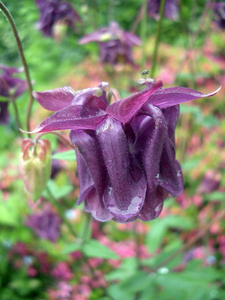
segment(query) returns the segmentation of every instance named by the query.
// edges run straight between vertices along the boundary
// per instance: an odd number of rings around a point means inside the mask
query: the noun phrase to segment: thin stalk
[[[14,20],[6,6],[0,0],[0,8],[3,12],[8,20],[11,26],[14,36],[15,37],[19,53],[21,58],[25,73],[28,87],[29,95],[30,95],[28,107],[27,112],[27,131],[30,131],[30,120],[32,104],[33,100],[32,91],[32,85],[29,73],[29,71],[24,54],[21,41],[19,37],[18,33]],[[28,137],[30,136],[28,133]]]
[[[144,0],[142,11],[141,29],[141,33],[142,47],[142,56],[141,67],[143,71],[145,69],[146,59],[146,48],[147,26],[147,0]]]
[[[21,128],[21,123],[20,121],[18,109],[16,104],[15,99],[11,98],[9,102],[11,102],[13,106],[15,115],[16,121],[18,128]],[[19,134],[22,135],[22,133],[23,132],[19,131]]]
[[[51,203],[56,207],[59,214],[61,218],[69,230],[72,235],[76,238],[77,238],[77,235],[74,229],[65,216],[63,212],[62,208],[60,204],[55,198],[52,194],[51,191],[47,185],[46,189],[48,193]]]
[[[153,53],[152,61],[152,65],[150,73],[150,77],[153,78],[154,78],[155,72],[157,61],[158,48],[160,43],[161,30],[162,26],[162,22],[164,14],[165,0],[161,0],[160,3],[160,9],[159,14],[160,12],[160,17],[158,21],[157,32],[155,41],[155,45]]]
[[[90,213],[86,213],[88,214],[85,214],[85,222],[83,228],[83,230],[81,236],[82,244],[86,242],[90,239],[91,233],[91,229],[92,217]]]
[[[47,134],[53,134],[57,136],[65,145],[70,147],[70,148],[74,149],[73,145],[71,144],[69,140],[68,140],[61,134],[57,132],[45,132],[47,133],[42,133],[36,136],[35,141],[36,142],[43,136]]]

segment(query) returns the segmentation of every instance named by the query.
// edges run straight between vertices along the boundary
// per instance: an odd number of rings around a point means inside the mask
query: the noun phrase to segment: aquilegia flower
[[[168,194],[176,196],[182,192],[183,188],[181,166],[175,158],[175,148],[174,133],[179,113],[179,103],[193,100],[202,97],[208,97],[213,95],[218,91],[205,95],[192,89],[177,87],[162,89],[162,81],[153,84],[146,81],[146,86],[143,90],[109,105],[108,100],[113,94],[106,82],[101,82],[97,88],[88,88],[76,93],[70,87],[65,87],[47,91],[34,93],[34,97],[44,108],[57,112],[48,118],[35,128],[31,133],[46,132],[57,130],[71,129],[70,138],[75,148],[77,159],[77,166],[80,190],[80,195],[78,199],[78,205],[84,201],[85,211],[90,212],[94,218],[100,221],[106,221],[112,219],[118,222],[129,222],[139,218],[146,221],[156,218],[162,210],[163,202]]]
[[[179,15],[178,2],[180,0],[165,0],[164,15],[168,19],[176,21],[177,20]],[[160,5],[161,0],[148,0],[147,7],[147,11],[149,16],[151,17],[158,18],[159,15]]]
[[[210,4],[210,6],[213,10],[215,15],[215,22],[219,28],[220,27],[221,29],[225,29],[225,3],[224,1],[222,2],[215,2]]]
[[[103,63],[108,63],[112,65],[115,65],[119,63],[127,63],[134,64],[132,56],[131,50],[133,46],[141,46],[141,41],[138,36],[134,35],[133,33],[122,30],[116,22],[111,22],[109,27],[104,27],[92,33],[81,38],[79,42],[80,44],[84,44],[92,42],[97,42],[99,45],[99,51],[100,61]]]
[[[0,69],[1,73],[0,78],[0,97],[1,97],[3,101],[0,101],[0,124],[6,125],[9,122],[8,101],[12,101],[14,100],[27,90],[27,86],[26,81],[18,78],[14,78],[14,74],[19,73],[23,70],[21,69],[11,68],[1,65],[0,64]]]
[[[81,20],[78,14],[74,9],[70,3],[61,1],[62,0],[36,0],[36,3],[39,8],[40,12],[40,19],[37,25],[38,29],[46,36],[53,37],[54,35],[54,27],[58,22],[62,22],[64,23],[73,29],[75,29],[74,23],[77,22],[81,21]]]

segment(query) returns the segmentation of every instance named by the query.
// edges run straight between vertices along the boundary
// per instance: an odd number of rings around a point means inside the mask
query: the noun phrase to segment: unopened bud
[[[33,200],[33,201],[37,201],[41,195],[44,189],[51,174],[51,155],[50,142],[47,140],[39,140],[36,144],[30,139],[23,140],[20,158],[20,171],[25,185]]]

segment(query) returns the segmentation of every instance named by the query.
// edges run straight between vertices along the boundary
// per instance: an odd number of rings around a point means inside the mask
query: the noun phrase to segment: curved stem
[[[160,17],[158,23],[156,38],[155,42],[154,53],[153,51],[152,65],[150,75],[151,78],[154,78],[156,65],[157,61],[158,47],[159,47],[160,39],[162,24],[163,15],[164,15],[165,0],[161,0],[160,3]]]
[[[36,142],[43,136],[47,134],[53,134],[57,136],[65,145],[70,147],[70,148],[74,149],[73,145],[71,144],[69,140],[68,140],[61,134],[57,132],[45,132],[47,133],[42,133],[36,136],[35,141]]]
[[[15,37],[19,53],[21,58],[25,73],[26,77],[26,80],[28,85],[28,89],[30,97],[29,98],[29,102],[27,112],[27,131],[30,131],[30,127],[29,122],[30,124],[30,119],[32,104],[33,100],[32,91],[32,85],[29,73],[29,71],[24,54],[20,38],[19,37],[18,33],[14,20],[6,6],[0,0],[0,8],[3,12],[7,18],[10,24],[13,31],[14,37]],[[30,137],[29,133],[28,136],[29,137]]]
[[[18,128],[21,128],[21,124],[20,120],[17,106],[15,102],[15,99],[10,99],[10,101],[12,104],[14,109],[16,121]],[[19,134],[22,135],[22,133],[23,132],[19,131]]]
[[[141,67],[143,71],[145,69],[146,59],[146,41],[147,23],[147,0],[144,0],[142,11],[141,29],[142,48],[142,56]]]

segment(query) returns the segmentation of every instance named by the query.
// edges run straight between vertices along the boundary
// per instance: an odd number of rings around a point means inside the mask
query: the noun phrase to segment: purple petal
[[[138,182],[131,176],[130,168],[134,168],[140,169],[137,163],[134,159],[130,160],[130,157],[127,139],[122,127],[120,123],[117,121],[108,117],[97,126],[96,130],[98,139],[100,143],[103,156],[110,180],[110,184],[104,194],[103,199],[104,204],[115,217],[116,218],[122,221],[126,221],[136,216],[143,206],[146,192],[146,181],[144,176],[141,172],[141,177]]]
[[[102,86],[101,86],[97,88],[88,88],[83,90],[76,94],[71,104],[72,105],[79,105],[84,106],[84,108],[92,107],[104,110],[107,108],[108,104],[108,103],[104,101],[104,96],[102,99],[103,93]],[[97,97],[98,94],[100,94],[101,95]]]
[[[175,159],[174,147],[171,141],[166,137],[162,152],[160,163],[160,170],[158,175],[155,179],[155,185],[159,185],[169,192],[172,196],[177,196],[181,194],[183,190],[183,184],[182,171],[179,163]]]
[[[157,91],[151,96],[150,97],[148,103],[156,106],[160,108],[165,108],[179,104],[185,102],[191,101],[200,98],[206,97],[210,97],[216,94],[221,88],[222,87],[219,88],[215,91],[209,94],[204,94],[200,92],[196,91],[192,89],[181,87],[175,87],[171,88],[161,89]]]
[[[148,90],[144,89],[143,91],[135,93],[127,98],[121,100],[114,103],[108,107],[106,111],[110,116],[123,123],[124,124],[128,122],[134,117],[144,104],[148,101],[149,97],[159,89],[162,87],[162,83],[163,82],[159,81]]]
[[[78,175],[79,179],[80,195],[77,202],[78,206],[81,202],[85,201],[85,211],[91,213],[94,218],[102,222],[108,221],[113,217],[110,213],[108,209],[106,209],[99,194],[99,193],[103,194],[101,188],[97,189],[94,183],[93,176],[91,176],[90,170],[91,168],[91,172],[94,172],[95,178],[95,182],[97,183],[97,187],[101,183],[98,180],[98,175],[102,175],[98,170],[101,169],[101,165],[97,167],[97,171],[93,170],[93,164],[89,167],[87,163],[92,161],[94,164],[95,158],[90,151],[90,154],[83,152],[85,156],[88,155],[88,161],[85,161],[84,157],[76,147],[77,165]],[[71,134],[71,138],[72,142],[82,136],[82,132],[78,133],[72,130]],[[91,144],[89,140],[89,151]],[[104,170],[102,174],[105,174]]]
[[[160,169],[159,170],[160,163],[163,147],[165,140],[165,135],[167,131],[167,128],[165,120],[161,110],[149,104],[145,105],[146,113],[150,115],[154,119],[155,125],[154,132],[153,130],[152,137],[150,134],[147,140],[143,152],[143,166],[145,170],[147,178],[149,192],[153,192],[156,186],[155,182],[155,178],[158,177]]]
[[[68,129],[73,130],[86,129],[90,129],[94,130],[100,121],[101,121],[105,118],[105,114],[104,112],[94,108],[90,108],[88,112],[91,114],[89,115],[86,114],[86,117],[81,117],[81,112],[83,108],[82,106],[69,106],[57,112],[48,118],[40,124],[31,132],[29,133],[50,132],[48,131],[64,130]]]
[[[173,144],[175,148],[175,138],[174,133],[175,135],[175,130],[177,123],[179,115],[179,105],[175,105],[167,108],[162,109],[163,114],[167,124],[168,131],[168,135],[170,139],[173,143]]]
[[[145,202],[143,207],[142,208],[142,209],[138,215],[139,218],[144,221],[149,221],[154,219],[158,217],[161,212],[163,207],[163,203],[166,198],[167,198],[168,194],[163,188],[159,187],[158,188],[152,191],[147,190],[147,192]]]
[[[70,87],[66,86],[66,87],[59,88],[42,92],[33,92],[33,95],[40,105],[46,109],[52,111],[57,111],[61,109],[65,108],[70,105],[72,101],[76,94]]]

